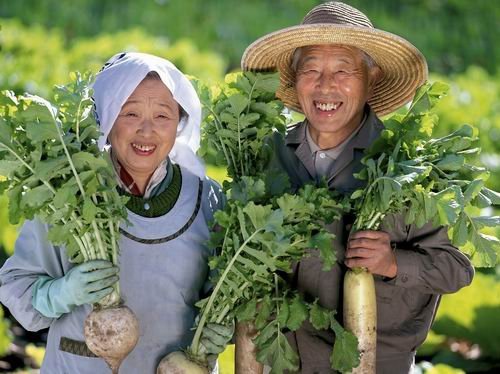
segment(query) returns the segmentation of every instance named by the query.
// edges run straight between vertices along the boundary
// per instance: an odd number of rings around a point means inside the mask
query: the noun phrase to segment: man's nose
[[[324,73],[319,78],[318,86],[321,91],[328,92],[336,88],[337,84],[337,82],[334,74]]]

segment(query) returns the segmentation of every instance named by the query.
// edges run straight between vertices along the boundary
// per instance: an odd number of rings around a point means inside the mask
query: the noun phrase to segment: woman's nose
[[[148,134],[152,132],[153,130],[153,124],[152,119],[148,118],[143,118],[137,130],[138,133],[144,134]]]

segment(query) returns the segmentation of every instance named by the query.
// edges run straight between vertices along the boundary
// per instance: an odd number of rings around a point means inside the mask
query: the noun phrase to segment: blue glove
[[[76,266],[71,269],[65,276],[56,279],[46,276],[42,276],[37,280],[33,286],[33,292],[32,303],[33,307],[43,315],[50,318],[58,318],[63,314],[71,312],[76,306],[94,303],[113,291],[112,285],[118,281],[118,273],[119,269],[110,262],[103,260],[92,260]]]

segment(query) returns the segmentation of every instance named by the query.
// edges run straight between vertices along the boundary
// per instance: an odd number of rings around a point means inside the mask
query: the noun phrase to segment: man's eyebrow
[[[342,57],[338,59],[339,62],[343,62],[348,64],[352,64],[354,62],[350,59],[345,57]]]
[[[300,67],[305,64],[312,61],[318,60],[318,57],[313,55],[312,56],[308,56],[304,57],[303,58],[300,62],[299,67]],[[337,59],[337,62],[340,62],[348,64],[353,64],[354,62],[350,59],[347,57],[341,57]]]
[[[308,62],[313,61],[318,59],[318,57],[313,55],[309,55],[302,58],[299,62],[299,67],[303,65]]]

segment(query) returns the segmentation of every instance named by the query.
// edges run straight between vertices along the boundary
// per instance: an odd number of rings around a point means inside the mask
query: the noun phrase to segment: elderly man
[[[272,166],[287,171],[294,190],[306,183],[325,179],[331,189],[347,194],[363,185],[353,175],[360,170],[363,152],[379,135],[383,127],[378,117],[392,112],[410,101],[415,91],[427,79],[427,66],[424,57],[411,43],[397,36],[374,28],[368,18],[358,10],[340,2],[328,2],[311,9],[300,25],[277,31],[261,38],[248,47],[242,59],[242,69],[257,71],[279,70],[281,82],[277,95],[288,107],[305,115],[305,120],[290,129],[284,142],[277,136],[274,140],[276,150]],[[425,339],[434,317],[441,294],[454,292],[470,283],[474,272],[469,260],[450,243],[446,228],[427,225],[420,228],[405,225],[401,218],[392,216],[387,218],[380,231],[364,231],[355,233],[347,238],[345,226],[353,220],[345,216],[343,223],[333,226],[332,230],[337,237],[338,264],[329,272],[322,272],[319,258],[314,256],[300,262],[294,270],[293,284],[309,301],[318,298],[323,307],[341,310],[341,286],[345,268],[366,267],[375,277],[378,315],[377,348],[377,373],[409,373],[412,369],[416,349]],[[334,342],[334,332],[317,331],[307,321],[298,331],[289,334],[289,341],[299,354],[301,373],[331,373],[329,360]]]

